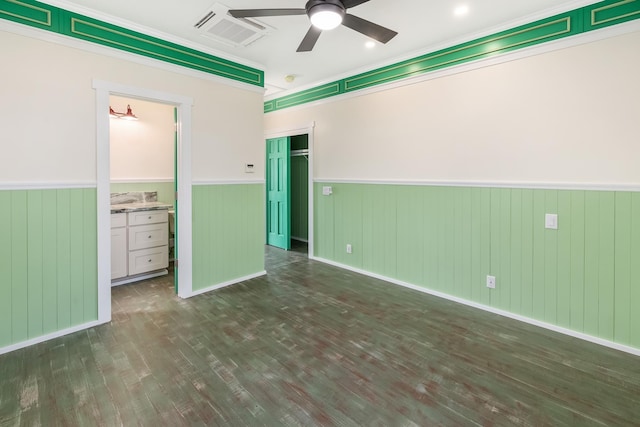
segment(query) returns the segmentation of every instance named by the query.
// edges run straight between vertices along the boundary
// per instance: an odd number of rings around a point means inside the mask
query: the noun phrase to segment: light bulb
[[[312,25],[322,30],[331,30],[339,26],[342,22],[342,15],[337,12],[330,10],[320,10],[322,11],[315,12],[310,18]]]

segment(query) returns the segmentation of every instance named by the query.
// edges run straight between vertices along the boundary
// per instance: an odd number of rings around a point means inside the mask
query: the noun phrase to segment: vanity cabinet
[[[129,254],[128,258],[129,266],[129,275],[135,275],[166,268],[168,267],[168,211],[165,209],[161,210],[132,212],[128,213],[128,238]]]
[[[127,266],[128,257],[127,238],[127,214],[123,213],[119,213],[115,214],[111,214],[111,278],[112,280],[121,278],[127,276],[128,271]]]
[[[168,209],[162,209],[158,210],[144,210],[111,214],[111,273],[112,285],[128,283],[154,276],[148,276],[154,272],[168,268]]]

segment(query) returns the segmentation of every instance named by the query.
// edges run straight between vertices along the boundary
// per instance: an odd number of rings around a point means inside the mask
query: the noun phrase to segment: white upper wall
[[[640,32],[612,38],[371,94],[265,114],[265,132],[299,127],[315,120],[314,143],[314,179],[320,179],[495,182],[640,184],[640,45]]]
[[[110,119],[110,158],[111,180],[124,181],[146,180],[150,179],[173,180],[174,176],[174,144],[175,138],[174,107],[170,105],[111,95],[110,100],[110,106],[117,112],[126,112],[127,105],[131,105],[132,111],[140,120],[132,121],[114,118]]]
[[[0,31],[0,42],[4,67],[0,67],[0,127],[3,131],[3,152],[0,158],[0,183],[96,183],[96,94],[92,87],[93,78],[192,98],[194,102],[192,113],[192,172],[194,181],[254,180],[264,176],[263,101],[262,93],[103,55],[2,31]],[[244,163],[256,164],[256,173],[250,175],[244,173]]]

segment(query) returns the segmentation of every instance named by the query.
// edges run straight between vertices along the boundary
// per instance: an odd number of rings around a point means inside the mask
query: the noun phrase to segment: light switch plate
[[[330,186],[323,186],[322,189],[322,194],[326,196],[331,195],[332,193],[332,187]]]
[[[548,229],[558,229],[558,215],[556,214],[545,214],[545,228]]]
[[[250,164],[249,163],[245,164],[245,173],[254,173],[254,164]]]

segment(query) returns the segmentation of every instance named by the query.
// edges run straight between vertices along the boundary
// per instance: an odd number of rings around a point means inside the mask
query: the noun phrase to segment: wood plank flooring
[[[267,248],[267,276],[184,301],[173,295],[171,276],[113,288],[113,323],[0,356],[0,426],[463,426],[519,425],[524,426],[640,426],[640,358],[308,260],[304,254]]]

